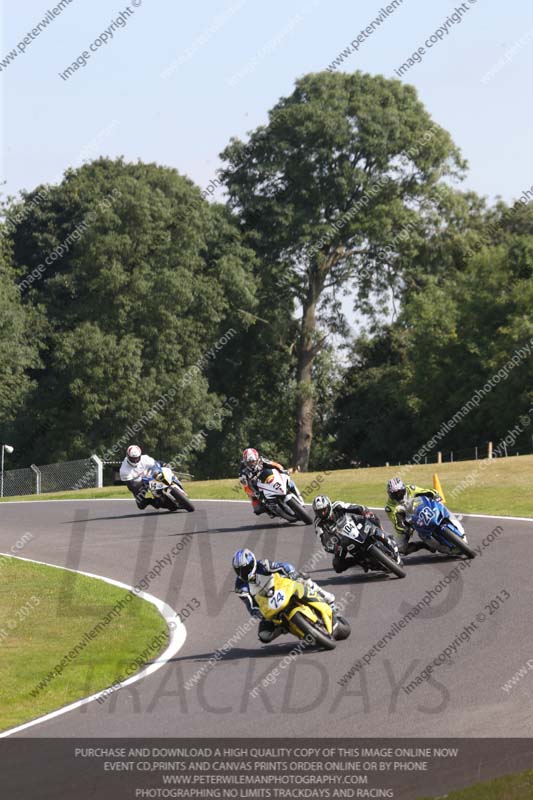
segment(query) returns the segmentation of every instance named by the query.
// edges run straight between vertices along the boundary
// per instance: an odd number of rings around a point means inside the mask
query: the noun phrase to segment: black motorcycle
[[[335,556],[342,558],[354,558],[359,566],[366,570],[376,570],[394,574],[400,578],[405,577],[405,572],[398,548],[392,537],[388,536],[381,528],[368,519],[358,521],[351,515],[345,514],[336,521],[336,533],[333,538],[335,546]]]

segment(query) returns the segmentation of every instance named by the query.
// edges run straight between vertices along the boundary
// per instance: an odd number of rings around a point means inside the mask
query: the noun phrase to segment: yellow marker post
[[[433,489],[439,494],[445,504],[446,501],[445,496],[443,490],[437,473],[433,473]]]

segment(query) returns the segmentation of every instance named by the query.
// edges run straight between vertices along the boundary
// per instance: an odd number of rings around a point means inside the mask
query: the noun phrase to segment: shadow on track
[[[406,567],[428,564],[435,565],[439,563],[446,563],[463,560],[457,556],[451,555],[446,555],[437,553],[433,554],[428,553],[428,554],[413,556],[415,555],[410,555],[404,562]]]
[[[319,585],[323,586],[334,585],[357,584],[361,584],[378,582],[386,580],[390,578],[394,578],[397,576],[389,576],[388,574],[375,572],[376,573],[356,573],[347,571],[347,573],[318,579]]]
[[[257,648],[245,648],[234,647],[218,659],[216,663],[222,663],[226,661],[240,660],[252,658],[257,659],[282,657],[292,651],[298,644],[299,640],[291,636],[291,640],[279,645],[262,645],[258,642]],[[207,653],[179,657],[179,656],[169,659],[167,663],[172,663],[185,661],[196,662],[207,662],[213,658],[215,651]],[[308,649],[317,649],[315,645]]]
[[[244,531],[254,531],[260,533],[266,530],[274,529],[277,530],[281,528],[285,529],[289,527],[294,527],[294,524],[282,521],[279,523],[273,523],[265,525],[249,525],[234,527],[215,527],[203,530],[190,530],[191,535],[201,534],[234,533],[240,533]],[[170,534],[173,536],[182,534]]]
[[[117,520],[124,519],[148,517],[163,514],[166,516],[170,515],[174,515],[180,511],[187,513],[184,508],[174,511],[172,511],[165,509],[160,510],[155,510],[143,513],[140,512],[132,514],[109,516],[105,516],[94,518],[85,518],[62,522],[61,524],[77,524],[95,521]]]

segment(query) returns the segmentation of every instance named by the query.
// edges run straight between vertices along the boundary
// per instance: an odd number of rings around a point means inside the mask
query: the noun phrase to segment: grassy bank
[[[129,593],[104,582],[58,569],[0,556],[0,644],[3,652],[0,661],[0,731],[35,718],[110,686],[131,665],[130,676],[141,668],[132,662],[153,660],[165,647],[168,640],[166,623],[153,605],[136,597],[131,600],[89,639],[89,633]],[[56,672],[55,666],[68,659]],[[73,649],[84,641],[85,646]]]
[[[469,461],[412,467],[373,468],[329,471],[328,473],[306,473],[297,476],[297,483],[309,502],[317,493],[325,493],[336,499],[359,502],[378,507],[385,505],[385,487],[387,479],[394,475],[401,475],[407,482],[431,487],[433,472],[438,472],[448,503],[452,509],[464,512],[522,516],[533,516],[533,496],[531,489],[533,474],[533,455],[478,461]],[[221,480],[187,482],[186,488],[192,498],[203,499],[246,499],[236,478]],[[129,496],[124,486],[85,490],[19,498],[7,498],[4,500],[27,499],[125,498]]]

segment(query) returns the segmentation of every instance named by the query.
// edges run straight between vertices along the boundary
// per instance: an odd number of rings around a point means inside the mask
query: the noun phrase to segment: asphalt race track
[[[427,553],[406,558],[407,576],[403,581],[355,570],[336,576],[325,553],[310,571],[312,577],[335,594],[352,626],[352,636],[331,652],[307,652],[286,658],[298,641],[286,635],[267,648],[258,642],[254,625],[207,671],[206,664],[249,618],[241,601],[234,595],[231,556],[238,547],[249,546],[261,557],[289,560],[302,569],[318,551],[313,528],[253,517],[248,503],[198,501],[196,513],[137,512],[131,500],[10,503],[0,506],[0,552],[7,553],[26,531],[34,536],[19,555],[53,564],[91,572],[135,585],[160,561],[160,573],[145,589],[179,611],[195,598],[201,605],[186,621],[187,639],[175,657],[152,675],[114,693],[103,705],[94,702],[16,734],[27,737],[173,737],[410,736],[527,737],[533,734],[530,702],[533,674],[527,675],[508,693],[501,688],[533,655],[530,633],[533,592],[533,524],[527,521],[463,518],[471,545],[487,544],[469,568],[448,577],[458,561]],[[402,626],[343,687],[337,681],[441,580],[446,583],[418,616]],[[476,625],[450,658],[409,694],[402,690],[474,620]],[[184,545],[172,564],[165,563],[165,557],[180,538]],[[68,624],[68,578],[59,612]],[[204,675],[188,691],[184,685],[204,666]],[[265,679],[272,682],[250,694]],[[94,691],[88,674],[87,696]],[[499,525],[491,543],[485,539]]]

